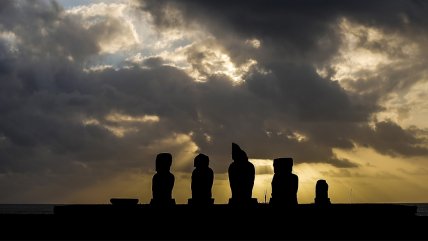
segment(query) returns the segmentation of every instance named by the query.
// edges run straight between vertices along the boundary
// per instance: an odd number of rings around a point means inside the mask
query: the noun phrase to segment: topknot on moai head
[[[248,157],[245,151],[242,150],[238,144],[234,143],[232,143],[232,159],[236,162],[248,161]]]
[[[206,155],[202,154],[198,154],[194,159],[194,167],[199,168],[208,167],[209,165],[209,157]]]
[[[286,158],[278,158],[274,159],[273,165],[274,167],[274,172],[277,173],[291,173],[293,165],[293,159],[288,157]]]
[[[161,171],[169,171],[172,164],[172,155],[169,153],[159,153],[156,158],[156,170],[157,172]]]

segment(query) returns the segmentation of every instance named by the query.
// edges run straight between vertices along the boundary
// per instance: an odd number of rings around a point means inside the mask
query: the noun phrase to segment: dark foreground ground
[[[179,205],[169,208],[153,208],[148,205],[138,205],[131,207],[104,205],[77,205],[56,207],[54,215],[0,215],[2,239],[96,239],[100,240],[125,239],[151,240],[160,239],[199,240],[204,239],[223,240],[240,239],[251,240],[258,239],[325,240],[380,239],[384,240],[411,239],[428,240],[428,218],[414,216],[417,207],[386,204],[338,204],[332,205],[328,208],[318,208],[313,205],[299,205],[298,209],[290,210],[274,208],[260,204],[256,207],[236,208],[225,205],[216,205],[209,208],[197,208],[185,205]]]

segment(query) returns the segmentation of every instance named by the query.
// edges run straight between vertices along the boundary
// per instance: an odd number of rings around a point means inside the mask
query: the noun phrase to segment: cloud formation
[[[204,2],[168,0],[164,1],[140,1],[142,9],[151,13],[156,24],[162,29],[175,28],[189,29],[199,25],[204,26],[226,50],[227,54],[238,63],[250,58],[257,62],[257,67],[266,71],[254,71],[246,77],[246,82],[240,87],[249,91],[251,98],[257,98],[267,106],[258,115],[262,120],[252,119],[251,123],[265,129],[263,122],[275,121],[277,126],[268,124],[269,128],[277,127],[272,133],[277,134],[285,131],[303,133],[307,137],[310,146],[325,146],[320,150],[311,152],[313,156],[301,158],[307,161],[317,159],[338,164],[327,150],[332,147],[345,148],[353,148],[355,144],[367,145],[385,154],[398,153],[404,155],[426,155],[423,139],[416,138],[412,132],[395,124],[389,120],[377,122],[376,115],[383,110],[383,101],[419,82],[425,81],[426,70],[414,60],[424,46],[419,40],[424,32],[423,27],[427,20],[423,10],[428,6],[421,1],[395,1],[391,4],[381,0],[375,3],[330,1],[322,4],[315,1],[305,1],[301,2],[285,1],[278,3],[251,1],[242,4],[238,1],[210,1]],[[343,54],[355,54],[347,57],[354,61],[358,61],[357,57],[364,58],[360,61],[371,61],[372,55],[377,54],[388,59],[384,64],[379,60],[374,59],[373,66],[362,66],[358,71],[338,79],[337,75],[344,66]],[[304,140],[291,152],[296,155],[308,152],[303,150],[305,145]],[[258,43],[258,48],[251,48],[241,43],[256,39]],[[397,141],[385,136],[387,131],[393,131]],[[293,145],[282,139],[281,147],[288,148]],[[269,140],[262,142],[269,146],[274,141],[271,136]],[[355,52],[365,50],[365,56],[357,56]],[[325,75],[318,73],[321,67],[325,68]],[[379,138],[385,142],[385,146],[378,143]],[[334,65],[340,58],[341,66]],[[257,140],[263,140],[260,134]]]
[[[150,176],[157,152],[172,152],[175,157],[175,171],[190,172],[197,151],[210,155],[211,164],[216,172],[224,173],[230,164],[230,142],[238,142],[253,159],[270,159],[291,155],[297,163],[327,163],[339,168],[357,168],[358,164],[334,154],[335,148],[352,150],[358,146],[370,147],[385,155],[408,157],[428,155],[428,150],[420,128],[402,126],[392,120],[379,120],[377,115],[386,109],[384,104],[396,94],[406,93],[414,84],[425,82],[426,70],[413,60],[427,51],[423,42],[426,38],[426,2],[416,1],[378,1],[374,3],[362,1],[329,1],[326,5],[313,1],[292,1],[272,2],[248,1],[244,4],[236,1],[132,1],[137,4],[101,3],[65,10],[54,1],[19,1],[0,1],[0,166],[1,189],[12,200],[30,198],[16,193],[27,191],[29,187],[40,187],[40,201],[44,195],[57,195],[63,189],[76,190],[88,184],[113,177],[124,172],[140,172]],[[358,71],[344,71],[343,59],[349,51],[363,49],[392,59],[403,58],[399,62],[378,61],[374,70],[363,65]],[[147,14],[151,16],[153,27],[165,41],[151,42],[141,36],[149,36],[148,27],[136,25],[130,14]],[[347,35],[350,29],[358,31],[354,37]],[[397,36],[397,43],[389,42],[391,36]],[[408,50],[399,47],[408,46]]]

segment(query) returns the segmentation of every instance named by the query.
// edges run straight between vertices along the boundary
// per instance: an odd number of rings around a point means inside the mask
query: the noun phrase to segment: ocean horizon
[[[62,205],[70,205],[68,204],[0,204],[0,215],[5,214],[9,214],[26,215],[30,214],[37,215],[50,215],[54,214],[54,207]],[[387,204],[393,204],[404,205],[417,206],[417,211],[416,216],[428,216],[428,203],[384,203]],[[341,204],[340,202],[336,204]]]

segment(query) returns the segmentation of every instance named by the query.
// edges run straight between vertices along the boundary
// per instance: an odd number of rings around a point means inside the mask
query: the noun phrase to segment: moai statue
[[[315,204],[318,205],[327,205],[331,204],[330,199],[328,196],[328,185],[326,181],[324,180],[318,180],[316,184],[316,191]]]
[[[211,205],[214,204],[214,199],[212,199],[212,193],[211,189],[213,184],[214,176],[213,170],[209,166],[209,157],[203,154],[200,154],[195,157],[194,161],[194,165],[195,169],[192,173],[191,182],[192,198],[188,200],[188,203],[192,205],[199,206]]]
[[[246,153],[236,144],[232,142],[232,157],[233,161],[230,165],[228,171],[230,185],[232,194],[232,198],[229,200],[229,204],[244,205],[253,205],[257,204],[257,199],[252,197],[252,190],[254,185],[255,175],[255,168],[253,164],[249,161]]]
[[[169,153],[159,153],[156,158],[156,173],[153,177],[152,182],[152,191],[153,197],[151,201],[151,205],[159,205],[163,206],[168,205],[174,205],[175,201],[172,197],[172,192],[175,180],[174,175],[170,172],[170,168],[172,163],[172,155]]]
[[[298,204],[297,198],[298,184],[298,176],[292,173],[293,159],[291,158],[278,158],[274,160],[273,164],[274,168],[274,174],[272,182],[272,197],[270,200],[270,204],[279,207],[296,207]]]

